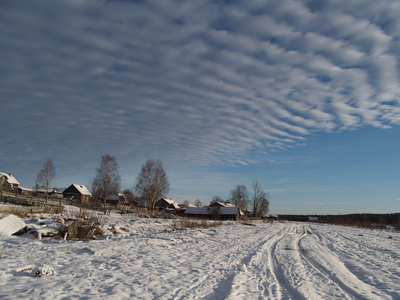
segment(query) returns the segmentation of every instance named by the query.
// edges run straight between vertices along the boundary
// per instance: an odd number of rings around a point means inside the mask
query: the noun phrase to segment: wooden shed
[[[65,198],[69,198],[73,197],[73,200],[78,200],[78,201],[83,203],[85,202],[89,202],[92,196],[92,195],[89,191],[85,186],[76,184],[72,184],[67,188],[63,191],[63,197]]]

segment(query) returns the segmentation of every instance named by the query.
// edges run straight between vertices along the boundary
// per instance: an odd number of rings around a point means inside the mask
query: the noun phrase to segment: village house
[[[63,197],[66,198],[71,198],[75,200],[77,200],[82,203],[89,202],[92,196],[92,195],[89,191],[85,186],[76,184],[72,184],[67,188],[63,191]]]
[[[108,195],[106,198],[106,203],[109,204],[113,205],[124,204],[125,202],[125,197],[122,193],[118,193],[113,195]]]
[[[10,191],[15,189],[13,188],[18,188],[20,184],[10,172],[9,174],[0,172],[0,188],[1,190]]]
[[[234,204],[221,202],[215,202],[209,205],[211,207],[236,207]]]
[[[225,204],[221,205],[221,204],[214,203],[213,205],[201,207],[187,207],[184,215],[189,217],[206,218],[221,220],[237,220],[243,217],[243,214],[239,208],[231,204],[227,205]]]
[[[171,210],[179,211],[180,209],[180,207],[178,203],[172,199],[164,197],[156,201],[154,208],[158,209]],[[138,201],[138,207],[148,207],[149,204],[147,200],[142,198],[139,198]]]
[[[177,211],[180,210],[180,207],[178,203],[172,199],[164,197],[160,199],[155,203],[155,208],[157,208],[167,210],[173,210]]]
[[[39,189],[38,189],[34,192],[36,192],[37,196],[41,197],[45,197],[48,196],[52,198],[63,198],[63,190],[65,190],[66,189],[54,188],[49,189],[43,188]]]

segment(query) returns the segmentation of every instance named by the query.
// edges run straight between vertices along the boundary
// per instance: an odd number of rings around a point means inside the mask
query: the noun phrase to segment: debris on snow
[[[44,266],[38,267],[27,266],[16,270],[14,275],[19,276],[24,276],[39,277],[43,277],[48,276],[55,275],[55,269],[47,265],[42,265]]]
[[[241,265],[239,270],[242,272],[247,273],[247,268],[245,264],[243,264]]]
[[[240,224],[244,225],[249,226],[257,226],[255,224],[247,222],[243,222]]]
[[[34,277],[43,277],[50,276],[55,274],[55,270],[51,267],[47,265],[43,265],[45,266],[34,268],[31,272],[31,276]]]

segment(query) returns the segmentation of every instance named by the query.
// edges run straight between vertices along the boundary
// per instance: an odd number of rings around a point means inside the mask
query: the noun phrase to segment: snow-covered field
[[[254,222],[252,227],[238,222],[225,222],[220,227],[179,231],[171,231],[172,220],[140,219],[135,216],[110,215],[101,217],[108,234],[104,238],[90,241],[68,241],[45,238],[40,240],[29,235],[0,237],[0,299],[7,299],[242,299],[400,299],[400,234],[396,232],[307,223],[277,222],[272,223]],[[43,217],[31,226],[52,226],[55,218]],[[39,270],[46,276],[33,277],[30,270]],[[114,233],[109,230],[113,225],[117,229]]]

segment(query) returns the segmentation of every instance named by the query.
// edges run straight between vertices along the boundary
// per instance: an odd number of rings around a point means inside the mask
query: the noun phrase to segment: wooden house
[[[124,204],[125,202],[125,196],[123,194],[119,193],[112,195],[108,195],[106,198],[106,203],[113,205]]]
[[[85,202],[89,202],[92,196],[92,195],[89,191],[85,186],[76,184],[72,184],[67,188],[63,191],[63,197],[66,198],[71,198],[74,200],[78,200],[78,201],[83,203]]]
[[[14,190],[14,188],[18,188],[20,184],[10,172],[9,174],[0,172],[0,189],[3,190],[8,190],[6,191]]]
[[[163,198],[159,199],[155,204],[155,208],[163,209],[168,210],[173,210],[177,211],[180,210],[180,207],[178,203],[172,199],[163,197],[165,198]]]
[[[184,215],[189,217],[206,218],[222,220],[236,220],[241,219],[243,215],[241,211],[238,207],[234,206],[223,206],[213,205],[215,206],[193,207],[187,207]]]

